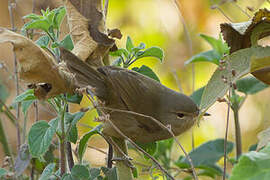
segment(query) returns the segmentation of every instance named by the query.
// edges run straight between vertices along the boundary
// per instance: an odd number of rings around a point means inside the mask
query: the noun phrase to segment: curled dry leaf
[[[14,48],[13,49],[19,64],[19,72],[20,78],[24,80],[28,83],[37,84],[35,91],[39,99],[47,99],[56,95],[63,93],[73,93],[74,85],[73,79],[73,75],[66,69],[64,65],[60,65],[56,64],[54,58],[41,48],[37,46],[34,42],[27,38],[21,35],[8,30],[4,28],[0,28],[0,43],[11,42]],[[48,84],[44,86],[44,83]],[[41,87],[47,87],[45,89]]]
[[[261,10],[257,11],[252,19],[246,22],[239,23],[235,23],[227,24],[228,23],[221,24],[221,31],[225,40],[228,44],[230,48],[230,53],[232,53],[238,50],[246,48],[257,45],[257,41],[260,39],[270,35],[270,11],[266,9],[259,9]],[[270,84],[270,67],[265,67],[265,68],[258,71],[254,71],[252,74],[258,79],[262,81],[267,84]]]
[[[66,5],[68,18],[68,22],[70,27],[71,34],[75,45],[72,52],[76,55],[81,59],[92,65],[97,66],[101,66],[103,58],[105,57],[109,50],[114,44],[114,40],[108,37],[107,32],[105,25],[105,21],[102,9],[102,0],[83,0],[85,1],[69,0],[71,1],[66,0]]]
[[[79,13],[69,0],[65,0],[65,5],[67,13],[67,19],[70,31],[71,36],[74,43],[74,48],[72,51],[75,55],[84,61],[88,58],[93,51],[97,48],[98,44],[98,43],[93,40],[89,33],[88,28],[88,21],[84,16]]]

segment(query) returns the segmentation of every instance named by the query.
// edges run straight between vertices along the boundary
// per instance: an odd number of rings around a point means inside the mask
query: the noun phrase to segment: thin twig
[[[177,75],[175,68],[174,70],[171,70],[171,71],[173,75],[179,90],[179,92],[183,93],[183,91],[180,80]]]
[[[107,155],[107,152],[103,150],[93,146],[89,145],[88,144],[88,148],[93,149],[103,154]]]
[[[210,8],[212,9],[216,9],[228,20],[232,23],[233,23],[232,19],[228,16],[227,16],[223,10],[217,5],[215,5]]]
[[[227,157],[227,143],[228,135],[229,123],[230,107],[230,99],[228,103],[227,113],[226,128],[225,132],[224,145],[224,165],[223,176],[223,180],[227,179],[226,178],[226,173]],[[231,97],[231,89],[230,91],[231,87],[229,90],[228,98],[229,97]]]
[[[19,124],[20,110],[20,103],[17,103],[16,110],[16,115],[17,123],[16,121],[17,137],[17,150],[19,151],[21,144],[20,126]],[[16,89],[16,96],[18,96],[20,92],[19,93],[20,86],[19,88],[18,71],[16,55],[17,54],[13,53],[14,55],[14,73]],[[8,7],[10,18],[12,29],[14,32],[16,28],[15,26],[13,12],[13,11],[14,6],[15,8],[16,2],[11,2],[11,0],[9,0],[8,3]]]
[[[107,18],[108,8],[109,0],[105,0],[104,7],[104,12],[105,20]]]
[[[66,137],[65,130],[65,115],[67,104],[67,102],[64,102],[64,106],[63,111],[61,115],[61,132],[62,130],[61,135],[60,139],[59,137],[60,145],[60,161],[61,177],[64,173],[65,175],[66,169],[66,155],[65,151],[66,147],[66,139],[65,135]]]
[[[239,120],[239,110],[237,109],[234,110],[233,108],[234,117],[235,125],[235,135],[236,141],[235,139],[236,145],[236,159],[238,160],[242,153],[242,149],[241,134],[241,130]]]
[[[108,153],[107,160],[107,168],[112,168],[112,164],[114,163],[112,163],[113,153],[113,148],[111,144],[109,143]]]
[[[180,1],[174,0],[174,4],[176,5],[178,12],[179,17],[183,26],[186,39],[187,40],[189,56],[190,58],[193,54],[193,46],[191,37],[187,27],[187,25],[183,16],[181,12],[181,8],[180,8],[181,6],[179,2]],[[195,65],[193,62],[191,66],[192,70],[192,94],[195,90]],[[194,141],[195,141],[194,137],[193,128],[192,130],[192,134],[191,139],[192,145],[192,149],[194,149],[194,143],[195,145]]]

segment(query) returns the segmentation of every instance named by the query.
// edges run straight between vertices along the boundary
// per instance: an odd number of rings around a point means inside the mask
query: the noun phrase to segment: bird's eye
[[[185,115],[182,113],[177,113],[177,115],[179,118],[183,118]]]

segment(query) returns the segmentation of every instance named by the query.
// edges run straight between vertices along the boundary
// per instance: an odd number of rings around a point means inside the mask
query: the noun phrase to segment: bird
[[[179,135],[191,128],[195,123],[200,111],[191,98],[181,93],[177,92],[146,76],[131,70],[114,66],[103,66],[96,68],[93,67],[78,58],[78,57],[68,50],[61,48],[61,58],[65,63],[67,68],[74,76],[76,86],[81,88],[90,86],[94,89],[93,93],[102,103],[105,108],[104,109],[109,116],[111,122],[126,136],[135,142],[140,143],[148,143],[171,138],[172,134],[152,120],[148,117],[151,117],[162,123],[164,126],[169,127],[175,136]],[[124,138],[115,129],[111,124],[105,121],[103,127],[103,133],[106,135],[117,138]],[[121,111],[115,111],[114,109],[117,109]],[[128,112],[135,112],[133,113],[126,113]]]

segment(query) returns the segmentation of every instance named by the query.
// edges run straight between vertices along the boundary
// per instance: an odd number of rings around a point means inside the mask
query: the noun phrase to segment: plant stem
[[[20,110],[20,103],[17,103],[16,110],[16,115],[17,123],[16,121],[17,137],[17,150],[19,151],[21,143],[20,128],[19,122]],[[16,89],[16,96],[20,95],[19,94],[19,86],[18,73],[17,71],[18,67],[17,62],[16,55],[14,52],[14,74]],[[16,3],[17,2],[11,2],[11,0],[9,0],[8,3],[8,7],[10,18],[12,29],[12,31],[16,32],[15,26],[13,12],[13,8]]]
[[[72,169],[74,165],[74,161],[72,152],[71,143],[70,142],[66,142],[67,156],[68,163],[70,171]]]
[[[65,125],[65,114],[67,106],[66,100],[64,103],[64,107],[62,111],[61,118],[61,122],[60,120],[61,126],[61,138],[59,139],[60,141],[60,161],[61,177],[66,171],[66,158],[65,154],[66,142]]]
[[[111,144],[109,142],[108,144],[109,146],[108,151],[107,164],[107,168],[112,168],[112,164],[113,152],[113,148]]]
[[[224,146],[224,165],[223,176],[223,180],[227,179],[226,178],[226,169],[227,163],[226,165],[227,161],[227,145],[228,133],[229,123],[230,107],[230,103],[231,91],[231,87],[229,90],[228,98],[229,96],[228,100],[229,99],[227,111],[226,129],[225,130]]]
[[[2,123],[2,119],[0,119],[0,140],[2,144],[2,147],[6,156],[8,156],[12,157],[12,153],[9,145],[8,142],[6,135],[5,130]],[[11,158],[12,160],[13,162],[13,158]]]
[[[233,109],[234,116],[235,126],[235,135],[236,151],[236,159],[240,159],[238,158],[240,157],[242,153],[242,149],[241,134],[241,130],[239,120],[239,113],[238,109]]]
[[[130,167],[127,166],[124,162],[125,161],[117,161],[116,163],[117,171],[119,176],[119,180],[132,180],[133,178],[133,176]],[[127,155],[127,145],[125,140],[123,139],[113,138],[113,140],[126,155]],[[122,157],[122,153],[118,151],[117,147],[116,149],[115,147],[114,152],[115,157]]]

